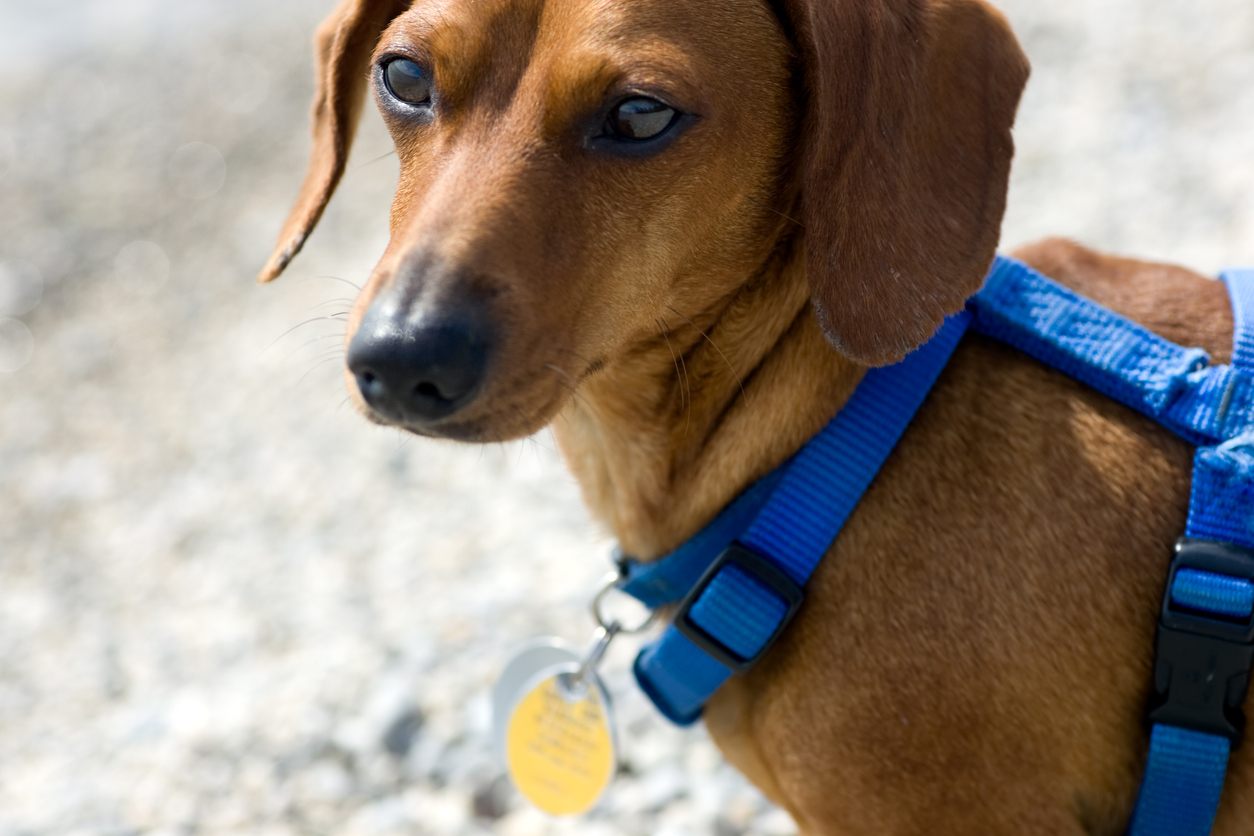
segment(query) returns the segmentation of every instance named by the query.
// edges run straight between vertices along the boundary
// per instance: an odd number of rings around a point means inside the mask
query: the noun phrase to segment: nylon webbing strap
[[[1211,831],[1225,777],[1231,742],[1227,737],[1158,723],[1153,728],[1143,782],[1128,832],[1129,836],[1207,836]],[[1250,448],[1254,440],[1247,430],[1214,446],[1199,446],[1196,452],[1186,534],[1191,537],[1220,541],[1254,549],[1254,457]],[[1177,572],[1168,594],[1173,605],[1224,619],[1249,619],[1254,613],[1254,585],[1247,580],[1209,572],[1182,569]],[[1224,274],[1234,314],[1233,358],[1225,393],[1217,399],[1217,409],[1243,416],[1249,409],[1244,400],[1233,406],[1233,392],[1248,389],[1254,367],[1254,271],[1232,271]]]
[[[678,549],[660,560],[647,563],[628,561],[620,567],[625,576],[619,585],[620,589],[651,609],[677,602],[685,597],[723,550],[746,530],[770,497],[787,467],[785,463],[752,486],[719,514],[716,519]]]
[[[1226,270],[1221,277],[1228,289],[1234,318],[1234,344],[1232,365],[1247,372],[1254,370],[1254,269]]]
[[[968,303],[976,315],[972,329],[1008,344],[1152,418],[1195,445],[1209,445],[1249,431],[1254,407],[1254,379],[1228,366],[1208,366],[1209,358],[1203,350],[1178,346],[1102,306],[1075,293],[1017,261],[1002,258],[996,262],[983,290]],[[1254,356],[1254,336],[1245,336],[1248,352]],[[1247,298],[1248,310],[1254,315],[1254,298]]]
[[[1136,809],[1128,829],[1129,836],[1205,836],[1210,833],[1225,776],[1230,744],[1226,738],[1166,725],[1156,725],[1152,728],[1149,754]]]
[[[870,370],[837,416],[786,465],[772,493],[746,530],[726,521],[723,546],[735,539],[799,584],[804,584],[905,429],[948,360],[971,319],[965,311],[948,319],[931,341],[896,365]],[[727,563],[717,572],[686,610],[691,622],[720,645],[743,659],[754,659],[777,634],[787,605],[773,588],[743,566]],[[659,640],[643,649],[634,668],[641,687],[668,718],[679,724],[689,724],[699,718],[703,705],[732,672],[672,625]]]

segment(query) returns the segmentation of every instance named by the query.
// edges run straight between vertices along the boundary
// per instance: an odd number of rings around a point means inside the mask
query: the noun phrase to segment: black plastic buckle
[[[1228,738],[1235,746],[1244,732],[1245,720],[1241,707],[1249,686],[1251,669],[1254,664],[1254,619],[1236,619],[1173,606],[1171,593],[1179,570],[1188,568],[1254,581],[1254,552],[1223,542],[1182,537],[1178,540],[1170,569],[1157,632],[1154,677],[1156,698],[1147,716],[1151,723],[1161,723]]]
[[[772,647],[799,609],[804,599],[804,590],[779,568],[738,542],[733,542],[716,560],[682,601],[673,621],[674,626],[694,644],[714,659],[738,674],[745,674]],[[734,564],[746,571],[773,591],[786,605],[785,613],[776,629],[753,657],[743,658],[699,627],[690,617],[690,610],[722,569],[729,564]]]

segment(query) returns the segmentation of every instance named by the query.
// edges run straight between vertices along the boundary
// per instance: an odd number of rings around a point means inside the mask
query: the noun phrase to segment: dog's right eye
[[[430,102],[432,85],[429,73],[413,61],[403,58],[393,58],[383,68],[383,78],[389,93],[395,98],[408,104],[426,104]]]
[[[639,141],[652,139],[662,134],[674,123],[677,114],[674,109],[660,101],[646,97],[633,97],[618,104],[611,112],[607,121],[608,132],[616,138]]]

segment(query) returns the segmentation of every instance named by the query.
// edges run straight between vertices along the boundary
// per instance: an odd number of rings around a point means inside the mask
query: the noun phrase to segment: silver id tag
[[[505,736],[510,716],[518,700],[519,695],[525,692],[525,688],[542,673],[559,668],[558,672],[564,672],[567,666],[577,669],[582,656],[574,647],[560,638],[540,638],[527,643],[512,656],[501,673],[492,691],[493,742],[498,756],[505,761]]]

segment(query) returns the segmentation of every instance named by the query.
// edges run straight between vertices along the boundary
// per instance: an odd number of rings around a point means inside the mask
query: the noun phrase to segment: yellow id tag
[[[552,667],[539,674],[524,688],[509,717],[504,744],[507,766],[514,784],[524,796],[543,811],[556,816],[572,815],[584,812],[594,805],[612,781],[616,770],[615,747],[608,696],[596,672],[588,672],[582,682],[568,683],[569,676],[579,669],[578,663]]]

